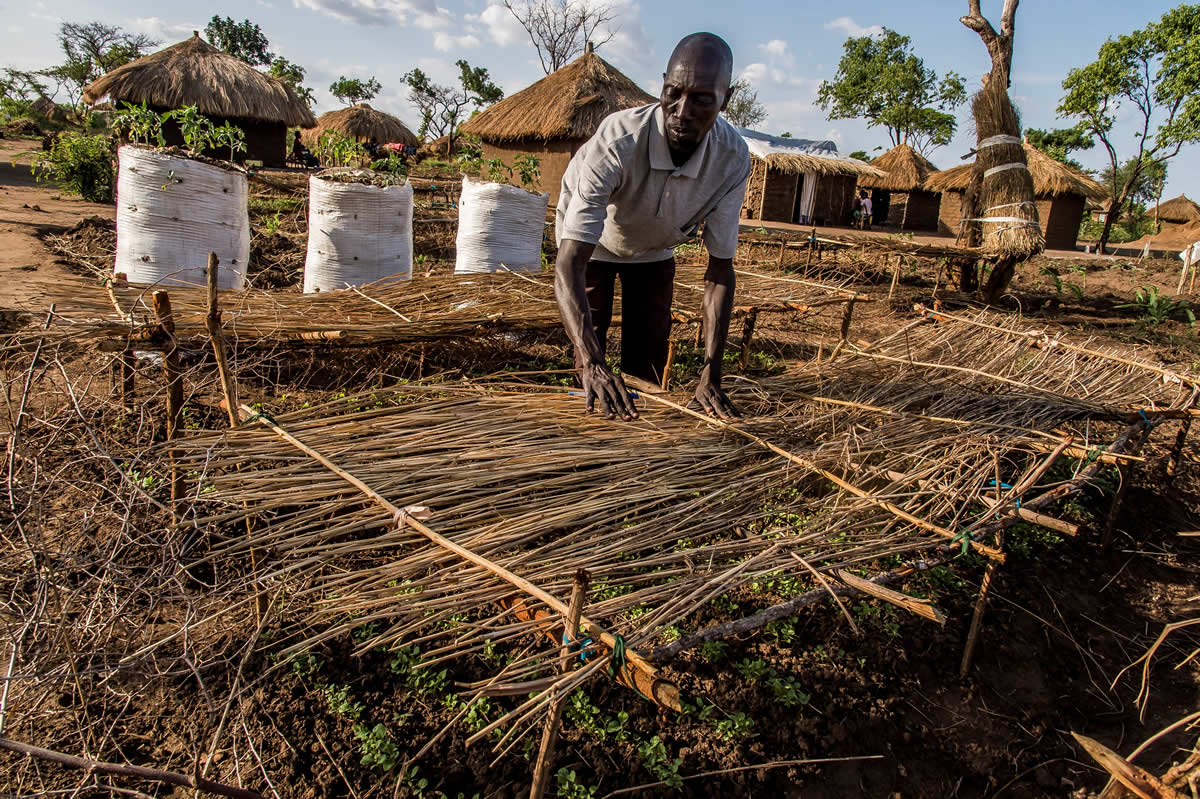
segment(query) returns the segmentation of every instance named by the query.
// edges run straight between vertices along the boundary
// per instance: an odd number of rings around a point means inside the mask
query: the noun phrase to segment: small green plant
[[[513,170],[499,158],[488,159],[484,164],[486,168],[487,180],[494,183],[505,183],[512,179],[513,175]]]
[[[281,213],[277,211],[271,216],[263,219],[263,232],[268,236],[273,236],[277,234],[282,224]]]
[[[233,161],[237,152],[246,152],[245,132],[239,127],[232,125],[227,119],[221,126],[212,128],[211,139],[215,146],[228,147],[230,152],[229,160]]]
[[[38,182],[49,181],[61,190],[77,194],[89,202],[111,203],[114,195],[115,172],[113,161],[115,154],[114,142],[110,137],[101,135],[89,136],[74,134],[62,134],[55,138],[49,150],[34,154],[33,173]]]
[[[643,764],[649,773],[669,787],[676,789],[682,788],[683,780],[679,774],[679,770],[682,764],[682,758],[671,759],[668,754],[664,743],[659,736],[655,735],[650,739],[639,744],[637,748]]]
[[[358,721],[365,709],[363,703],[353,700],[350,694],[349,685],[322,685],[321,689],[325,697],[328,708],[334,714]]]
[[[178,125],[187,150],[193,155],[198,155],[208,149],[212,149],[215,144],[213,136],[214,126],[210,119],[198,112],[197,106],[185,106],[169,112],[164,115],[164,119],[171,119]]]
[[[1050,266],[1044,266],[1041,270],[1042,275],[1050,277],[1056,288],[1056,295],[1061,298],[1065,287],[1074,294],[1077,300],[1082,300],[1084,295],[1083,287],[1076,283],[1064,281],[1058,270]]]
[[[365,725],[359,724],[354,726],[354,734],[359,741],[360,763],[370,768],[377,768],[385,772],[392,770],[400,759],[400,752],[387,727],[381,723],[377,723],[369,729]]]
[[[721,641],[710,641],[703,643],[700,647],[700,655],[708,662],[714,664],[720,661],[725,657],[727,646],[725,642]]]
[[[756,660],[745,659],[736,665],[736,668],[743,677],[745,679],[752,682],[761,682],[774,674],[774,670],[769,666],[761,658]]]
[[[514,157],[513,166],[520,180],[522,187],[529,191],[534,192],[538,190],[541,176],[539,159],[534,154],[524,153]]]
[[[123,101],[121,110],[113,116],[111,124],[117,133],[126,137],[131,141],[152,146],[165,146],[165,140],[162,130],[164,116],[147,107],[144,101],[140,106]]]
[[[448,669],[421,668],[420,649],[414,645],[397,650],[389,664],[389,668],[393,673],[403,677],[408,688],[419,696],[436,696],[445,692],[449,683]]]
[[[360,163],[366,153],[365,148],[356,140],[337,131],[327,130],[319,137],[313,152],[324,167],[344,167]]]
[[[799,682],[790,676],[780,676],[776,675],[767,679],[766,684],[778,702],[784,706],[789,708],[807,705],[811,699],[811,695],[801,689]]]
[[[407,176],[409,171],[409,167],[407,161],[393,150],[389,150],[386,158],[376,160],[371,163],[370,167],[373,171],[384,173],[393,177],[397,183],[403,183]]]
[[[1141,310],[1141,318],[1143,322],[1156,326],[1169,319],[1177,313],[1182,314],[1190,326],[1195,326],[1196,317],[1187,300],[1180,300],[1161,293],[1157,286],[1149,285],[1138,289],[1134,298],[1134,302],[1114,306],[1119,309],[1132,308]]]
[[[612,739],[618,741],[627,740],[628,734],[625,728],[629,718],[628,713],[620,711],[614,716],[608,716],[599,708],[591,702],[587,694],[578,689],[570,696],[566,709],[566,716],[575,727],[602,740]]]
[[[562,767],[556,772],[556,787],[557,795],[566,799],[593,799],[596,795],[596,788],[580,782],[575,771]]]
[[[739,740],[754,736],[753,730],[754,726],[753,720],[744,713],[739,711],[720,721],[714,725],[717,734],[726,741]]]
[[[291,662],[292,673],[299,677],[309,677],[315,675],[321,668],[323,664],[322,660],[317,656],[309,653],[296,656]]]

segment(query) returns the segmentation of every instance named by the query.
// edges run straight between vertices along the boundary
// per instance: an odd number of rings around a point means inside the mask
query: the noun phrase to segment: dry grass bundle
[[[624,636],[631,647],[647,646],[713,599],[747,582],[799,578],[794,554],[820,573],[962,543],[989,553],[986,537],[1016,517],[1018,501],[1034,508],[1093,474],[1106,445],[1126,446],[1143,426],[1138,410],[1181,413],[1196,403],[1196,381],[1119,352],[1066,343],[993,314],[909,326],[872,347],[857,348],[832,364],[799,366],[782,378],[738,385],[733,394],[747,418],[736,436],[723,423],[702,423],[664,403],[644,400],[639,422],[617,425],[582,413],[577,396],[510,385],[436,385],[354,396],[271,421],[400,507],[429,506],[437,534],[563,599],[577,569],[586,567],[595,579],[585,614]],[[491,602],[522,595],[489,571],[440,549],[380,511],[340,477],[264,426],[198,435],[176,443],[182,470],[197,476],[186,526],[218,537],[211,559],[238,561],[251,547],[274,555],[260,585],[298,587],[314,628],[293,638],[292,653],[369,623],[379,632],[360,647],[420,645],[428,665],[534,632],[546,619],[519,620]],[[488,684],[495,690],[528,683],[557,656],[546,648],[505,668]],[[534,722],[543,705],[533,700],[516,708],[514,732]],[[1066,482],[1044,476],[1059,456],[1078,459]],[[560,679],[571,686],[592,673],[581,669]],[[248,515],[259,521],[252,537],[240,526]]]
[[[306,295],[249,290],[224,293],[220,299],[225,336],[239,347],[278,344],[306,345],[320,343],[348,346],[439,340],[507,330],[538,331],[558,328],[561,324],[551,275],[496,274],[490,275],[433,275],[405,281],[386,280],[352,289]],[[31,340],[132,340],[140,347],[151,348],[156,344],[151,288],[111,285],[105,290],[93,284],[63,282],[30,302],[33,308],[57,307],[50,333],[28,328],[15,333],[7,347],[22,348]],[[751,309],[808,311],[843,303],[859,294],[841,287],[758,272],[740,272],[737,293],[739,315]],[[175,312],[176,338],[191,345],[206,341],[207,296],[203,288],[172,287],[169,292]],[[678,318],[691,320],[700,317],[704,290],[702,267],[681,267],[677,270],[675,308]]]
[[[593,135],[602,119],[617,111],[654,103],[656,99],[641,89],[630,79],[610,64],[589,50],[582,56],[523,90],[506,98],[477,114],[462,125],[462,131],[488,142],[501,142],[525,139],[585,139]]]
[[[328,131],[337,132],[361,142],[375,141],[381,144],[388,143],[399,143],[410,146],[418,146],[420,142],[416,135],[397,117],[374,109],[366,103],[360,103],[346,108],[328,112],[320,116],[316,121],[316,126],[301,133],[303,142],[311,148],[315,146],[322,134]]]
[[[980,219],[996,218],[1003,221],[983,223],[983,251],[1013,263],[1029,258],[1043,250],[1045,241],[1038,222],[1033,179],[1020,138],[1020,122],[1004,85],[990,83],[973,98],[972,105],[979,145],[972,182],[978,181]]]
[[[914,191],[925,188],[925,182],[938,171],[937,167],[910,146],[906,144],[900,144],[870,162],[870,165],[887,174],[882,178],[866,175],[857,182],[860,187],[902,192]]]

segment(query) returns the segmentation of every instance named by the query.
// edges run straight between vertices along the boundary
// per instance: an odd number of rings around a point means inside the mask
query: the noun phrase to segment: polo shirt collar
[[[683,166],[676,167],[671,156],[666,136],[664,115],[661,105],[656,107],[653,116],[653,123],[650,127],[649,148],[650,164],[653,169],[666,170],[691,179],[697,178],[706,153],[708,141],[712,134],[711,129],[702,140],[698,148]]]

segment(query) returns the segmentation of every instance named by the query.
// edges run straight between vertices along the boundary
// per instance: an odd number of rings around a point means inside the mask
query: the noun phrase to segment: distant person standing
[[[873,208],[873,204],[869,195],[863,193],[861,197],[862,223],[863,229],[869,230],[872,224]]]
[[[729,99],[733,60],[728,43],[712,33],[695,33],[681,40],[669,58],[659,103],[612,113],[573,157],[563,177],[556,217],[557,255],[555,289],[563,324],[574,346],[576,367],[586,398],[586,409],[629,420],[638,416],[622,378],[607,367],[605,353],[616,279],[620,278],[622,293],[621,372],[658,385],[667,361],[675,267],[673,248],[693,236],[704,223],[703,239],[709,255],[703,303],[705,355],[695,399],[704,411],[728,419],[738,414],[721,387],[722,363],[735,286],[733,260],[737,246],[740,212],[751,164],[747,147],[735,129],[719,116]]]

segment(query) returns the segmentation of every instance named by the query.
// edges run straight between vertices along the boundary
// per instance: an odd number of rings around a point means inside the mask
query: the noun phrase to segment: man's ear
[[[732,93],[729,87],[727,86],[724,94],[724,98],[721,105],[720,109],[721,113],[725,111],[729,102],[731,98]]]

